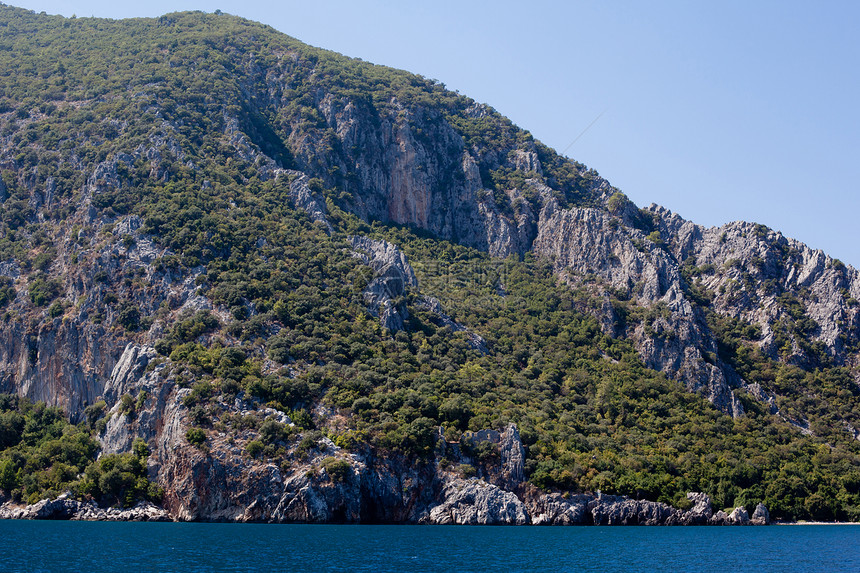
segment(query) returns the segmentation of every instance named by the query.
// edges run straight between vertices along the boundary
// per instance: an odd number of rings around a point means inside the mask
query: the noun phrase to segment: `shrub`
[[[135,401],[133,397],[129,394],[124,394],[121,398],[120,412],[128,416],[129,417],[133,417],[135,414]]]
[[[107,410],[105,400],[98,400],[96,403],[85,408],[84,412],[88,425],[92,428],[94,428],[97,421],[104,416]]]
[[[52,278],[48,278],[40,274],[30,281],[28,292],[32,303],[37,306],[44,306],[59,296],[61,289],[61,284],[59,280]]]
[[[264,444],[257,440],[253,440],[248,442],[245,449],[249,456],[255,458],[259,457],[265,448]]]
[[[205,431],[199,428],[193,427],[187,430],[186,435],[186,440],[192,445],[199,448],[206,442],[206,435]]]
[[[323,459],[321,463],[322,467],[330,477],[331,481],[340,482],[344,482],[352,472],[352,467],[350,463],[345,460],[329,456]]]
[[[620,214],[626,207],[629,203],[628,198],[620,191],[613,194],[607,201],[606,205],[609,212],[614,215]]]
[[[117,321],[126,331],[135,331],[139,329],[140,325],[140,313],[136,305],[129,301],[123,303],[118,316]]]
[[[474,477],[477,473],[475,467],[469,464],[459,464],[457,468],[458,472],[467,478]]]
[[[263,422],[259,429],[260,437],[268,444],[272,444],[279,441],[285,441],[289,436],[289,431],[285,425],[274,420],[270,419]]]
[[[140,459],[144,460],[148,458],[151,452],[146,442],[141,438],[135,438],[132,445],[132,453]]]
[[[64,310],[64,305],[59,301],[54,301],[48,309],[48,313],[51,318],[55,318],[63,314]]]
[[[2,307],[14,300],[16,293],[13,287],[13,282],[11,278],[4,276],[0,276],[0,307]]]

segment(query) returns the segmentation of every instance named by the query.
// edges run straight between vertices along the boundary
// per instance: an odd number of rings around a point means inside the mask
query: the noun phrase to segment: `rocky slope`
[[[618,295],[646,308],[658,306],[663,315],[651,324],[624,328],[608,303],[595,310],[609,333],[633,337],[644,361],[707,396],[718,408],[736,415],[743,411],[732,390],[745,384],[717,355],[717,339],[691,305],[687,293],[693,284],[712,293],[711,307],[717,312],[762,328],[757,344],[767,356],[810,368],[820,365],[813,346],[838,365],[852,364],[860,329],[857,300],[860,290],[857,271],[758,225],[737,223],[706,230],[658,206],[640,211],[625,199],[607,207],[616,190],[585,167],[571,164],[578,196],[597,205],[585,208],[570,205],[572,191],[552,185],[559,175],[545,172],[541,160],[558,161],[528,137],[502,138],[500,147],[489,147],[457,129],[460,121],[489,121],[511,131],[491,109],[473,103],[454,118],[446,109],[400,101],[395,95],[383,105],[373,106],[355,96],[339,93],[320,69],[310,69],[321,88],[305,97],[318,122],[286,117],[268,127],[269,132],[288,133],[277,155],[258,124],[249,128],[246,118],[225,111],[222,136],[241,158],[254,163],[259,179],[289,179],[289,196],[296,206],[327,226],[325,199],[307,185],[312,178],[340,189],[345,208],[362,218],[413,226],[501,257],[530,252],[553,259],[556,270],[573,284],[599,279],[595,296]],[[1,337],[0,368],[6,389],[21,388],[28,396],[63,405],[73,414],[96,398],[125,341],[113,340],[104,328],[89,323],[85,304],[69,322],[26,328],[16,323]],[[149,281],[153,276],[145,264],[168,254],[139,230],[141,221],[131,218],[115,234],[135,237],[133,247],[102,244],[99,237],[64,237],[65,253],[51,272],[67,277],[64,294],[73,301],[99,291],[91,276],[139,269]],[[138,162],[148,161],[150,177],[163,178],[172,156],[183,161],[182,124],[166,120],[138,147],[121,151],[89,168],[72,223],[82,226],[106,220],[93,206],[93,199],[125,189],[131,182],[119,175]],[[281,65],[266,69],[246,64],[242,89],[254,118],[283,117],[278,111],[293,106],[295,77],[304,75],[297,61],[281,56]],[[28,190],[30,207],[38,212],[58,203],[55,178],[29,178],[11,157],[13,138],[6,137],[6,174]],[[779,297],[790,293],[811,321],[803,333],[779,332],[790,310]],[[68,267],[68,259],[86,242],[100,250],[87,269]],[[144,311],[150,313],[171,293],[162,278],[162,288],[147,294]],[[19,281],[20,270],[13,259],[3,263],[6,275]],[[511,172],[518,176],[499,179],[486,173]],[[386,316],[382,322],[397,329],[400,320]],[[288,150],[291,170],[280,166]],[[698,270],[695,276],[683,276],[683,268]]]
[[[498,355],[471,307],[457,308],[453,288],[422,285],[401,246],[380,235],[427,237],[453,266],[468,246],[496,260],[546,261],[568,289],[557,303],[596,316],[603,334],[632,343],[644,365],[682,383],[736,419],[751,407],[776,414],[814,434],[818,429],[797,401],[816,402],[816,387],[793,382],[823,370],[840,375],[831,404],[848,405],[824,416],[852,441],[860,424],[855,412],[860,320],[859,271],[759,225],[740,222],[706,230],[659,206],[639,209],[591,169],[560,157],[491,109],[424,79],[313,49],[256,24],[224,15],[178,14],[134,22],[73,22],[0,6],[2,54],[17,52],[20,61],[0,60],[11,81],[0,90],[0,278],[0,389],[62,407],[75,423],[102,398],[110,414],[99,434],[104,454],[130,451],[136,437],[150,445],[150,477],[165,489],[164,506],[172,518],[248,521],[471,523],[742,523],[745,511],[714,515],[706,498],[693,497],[688,512],[655,502],[588,493],[539,492],[528,482],[536,468],[509,417],[485,412],[480,400],[499,400],[500,385],[525,385],[545,391],[540,403],[516,404],[523,418],[564,420],[569,432],[602,432],[607,423],[630,424],[622,414],[576,410],[594,402],[597,391],[585,392],[563,415],[555,410],[578,378],[600,376],[569,364],[557,375],[521,351]],[[378,339],[379,350],[421,370],[413,383],[384,372],[368,341]],[[607,468],[578,457],[560,476],[599,483]],[[378,415],[376,430],[402,439],[374,449],[354,420]],[[511,370],[475,390],[462,388],[489,375],[474,363],[483,356]],[[484,459],[454,445],[465,431],[484,447]],[[14,515],[80,514],[62,504]],[[560,444],[565,433],[548,430],[529,445]],[[605,443],[575,443],[596,460]],[[503,276],[486,296],[506,300]],[[432,363],[434,345],[457,361]],[[369,401],[370,389],[383,388],[391,400]],[[665,455],[683,458],[685,449],[673,443]],[[603,346],[594,358],[619,363]],[[24,44],[34,37],[42,44],[41,56]],[[336,310],[350,317],[329,329]],[[766,510],[756,510],[753,521],[768,521]],[[424,396],[435,383],[445,395]],[[412,332],[426,337],[412,347]]]
[[[63,519],[123,521],[207,520],[239,522],[368,523],[414,523],[448,525],[769,525],[769,511],[760,503],[751,519],[744,507],[736,508],[730,515],[712,510],[710,498],[702,493],[689,493],[690,509],[683,511],[661,503],[595,494],[564,495],[543,493],[525,483],[524,468],[525,451],[515,424],[502,431],[483,431],[468,435],[465,443],[475,446],[484,443],[496,445],[498,457],[488,461],[469,456],[459,443],[447,443],[440,433],[435,446],[438,456],[461,465],[444,468],[437,463],[414,464],[402,458],[382,458],[368,450],[349,453],[322,437],[303,452],[291,446],[292,463],[277,465],[273,460],[242,455],[246,445],[256,436],[248,431],[233,439],[221,432],[203,448],[189,444],[181,431],[189,414],[181,399],[190,393],[167,380],[156,381],[164,375],[165,365],[159,365],[142,379],[135,374],[156,354],[150,349],[128,346],[111,378],[110,389],[141,390],[160,388],[161,395],[148,397],[132,416],[122,413],[117,402],[103,438],[105,453],[128,451],[132,437],[142,437],[155,447],[149,470],[153,478],[165,489],[164,509],[145,503],[128,510],[104,509],[63,496],[24,507],[9,502],[0,508],[0,519]],[[293,425],[282,413],[238,401],[232,404],[218,403],[219,418],[237,414]],[[481,476],[465,478],[459,469],[464,465],[477,470]]]

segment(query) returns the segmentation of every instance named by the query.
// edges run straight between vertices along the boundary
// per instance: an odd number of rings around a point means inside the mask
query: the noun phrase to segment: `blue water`
[[[860,526],[828,525],[752,527],[511,527],[289,525],[0,521],[0,571],[129,571],[371,571],[375,573],[398,571],[421,572],[463,571],[484,572],[525,571],[663,571],[722,572],[736,570],[811,572],[860,571]]]

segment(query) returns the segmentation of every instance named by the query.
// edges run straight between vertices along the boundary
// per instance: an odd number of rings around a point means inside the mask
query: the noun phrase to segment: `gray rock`
[[[713,515],[712,504],[710,498],[707,494],[699,492],[688,492],[686,496],[688,500],[692,502],[693,506],[689,509],[683,517],[682,523],[686,525],[702,525],[707,524],[710,519]]]
[[[141,502],[133,508],[126,509],[110,508],[101,508],[93,502],[83,502],[71,499],[68,493],[52,500],[46,499],[24,507],[17,507],[8,503],[0,507],[0,519],[66,520],[103,521],[172,521],[166,510],[149,502]]]
[[[121,354],[125,342],[118,338],[116,333],[79,317],[72,317],[66,321],[60,317],[43,323],[32,329],[22,322],[10,321],[0,325],[0,379],[8,381],[8,387],[35,401],[43,401],[50,405],[59,406],[68,414],[73,422],[80,421],[84,408],[96,402],[103,392],[104,385]]]
[[[366,237],[353,236],[348,239],[352,246],[354,255],[374,271],[374,277],[365,289],[363,295],[369,311],[380,320],[381,325],[392,331],[403,330],[404,322],[410,316],[404,304],[397,304],[397,299],[405,294],[408,287],[417,288],[418,283],[413,270],[406,257],[398,247],[386,241],[370,239]]]
[[[708,524],[711,525],[723,526],[724,525],[729,525],[729,515],[724,512],[723,510],[719,510],[709,519]]]
[[[585,525],[591,523],[592,516],[589,510],[589,504],[595,499],[591,495],[577,495],[565,496],[558,494],[546,494],[540,496],[527,506],[531,516],[533,525]]]
[[[587,506],[592,516],[592,522],[596,525],[662,525],[678,520],[680,511],[665,504],[656,502],[641,500],[635,500],[620,496],[599,495]]]
[[[150,361],[159,355],[154,348],[128,343],[116,364],[104,389],[103,397],[110,406],[116,403],[122,395],[127,394],[137,395],[138,383]]]
[[[476,479],[468,480],[453,478],[446,483],[442,496],[442,503],[432,508],[429,514],[429,523],[440,525],[454,524],[483,525],[523,525],[531,522],[524,503],[515,495],[496,486]]]
[[[770,517],[769,512],[767,508],[763,503],[759,503],[756,507],[750,520],[752,524],[757,525],[770,525]]]
[[[289,186],[289,196],[295,207],[304,211],[309,215],[312,220],[323,225],[331,235],[333,229],[328,221],[326,204],[324,198],[310,189],[308,185],[310,179],[306,174],[299,172],[278,170],[278,174],[283,173],[289,174],[295,177]]]
[[[750,525],[750,519],[747,511],[743,506],[739,506],[732,511],[729,515],[727,519],[727,523],[731,525]]]
[[[526,454],[525,449],[521,441],[517,426],[511,422],[499,438],[499,448],[501,457],[502,477],[503,481],[502,485],[507,489],[514,490],[525,482],[524,467]]]
[[[643,361],[649,366],[684,382],[691,391],[700,392],[723,411],[735,415],[742,413],[742,407],[732,392],[732,387],[740,382],[729,378],[719,364],[712,364],[705,360],[706,355],[716,355],[717,348],[716,339],[699,318],[683,293],[679,268],[669,253],[646,237],[645,233],[635,228],[623,226],[618,219],[601,210],[589,208],[561,209],[553,199],[545,203],[539,217],[538,234],[533,245],[534,252],[553,259],[555,270],[573,284],[579,285],[584,277],[597,277],[603,286],[625,294],[638,304],[659,310],[650,324],[642,324],[626,332],[616,332],[614,313],[609,309],[600,313],[610,318],[601,321],[607,334],[624,334],[632,338]]]

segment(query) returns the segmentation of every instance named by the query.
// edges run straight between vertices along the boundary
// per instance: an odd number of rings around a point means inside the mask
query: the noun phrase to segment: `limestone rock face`
[[[457,524],[480,525],[522,525],[530,523],[530,518],[522,501],[514,494],[491,484],[474,479],[465,480],[459,478],[448,481],[442,494],[443,502],[430,510],[429,523],[440,525]]]
[[[738,222],[707,230],[685,221],[664,209],[652,205],[649,209],[664,221],[667,233],[676,233],[678,239],[672,246],[673,254],[680,260],[694,260],[700,271],[694,280],[713,293],[713,307],[721,313],[741,318],[762,328],[761,348],[774,356],[781,351],[790,361],[807,366],[814,365],[814,357],[809,355],[793,340],[791,348],[781,349],[775,346],[774,325],[781,319],[790,315],[782,297],[787,292],[796,299],[817,328],[812,332],[813,340],[821,341],[838,365],[846,359],[846,341],[857,341],[860,309],[850,300],[860,293],[860,273],[823,253],[760,225]]]
[[[115,336],[100,326],[80,320],[63,321],[60,317],[31,329],[18,322],[7,322],[0,327],[0,389],[61,407],[70,414],[73,420],[77,420],[84,407],[94,402],[101,393],[104,384],[122,351]]]
[[[741,506],[734,509],[728,517],[727,522],[732,525],[749,525],[750,521],[749,514],[743,506]]]
[[[559,494],[546,494],[540,496],[528,505],[533,525],[583,525],[590,524],[593,518],[589,510],[589,504],[593,501],[593,497],[588,495],[577,495],[565,497]]]
[[[790,333],[788,346],[777,335],[777,324],[796,319],[798,307],[812,321],[804,324],[812,343],[820,343],[836,364],[845,364],[850,346],[860,339],[860,306],[856,302],[860,289],[860,272],[765,227],[749,223],[734,223],[711,229],[700,227],[655,204],[638,212],[630,203],[614,215],[602,208],[560,208],[554,199],[543,200],[532,251],[552,259],[556,272],[573,286],[587,286],[595,296],[605,297],[608,292],[650,310],[647,323],[627,325],[607,302],[597,310],[591,309],[608,335],[631,337],[645,364],[685,383],[690,390],[702,393],[721,410],[736,416],[744,412],[732,389],[749,385],[719,358],[716,338],[688,294],[691,287],[710,294],[712,310],[759,326],[762,334],[757,344],[766,355],[805,367],[815,367],[819,358],[808,351],[809,346]],[[645,216],[652,230],[649,234],[640,229]]]
[[[588,509],[592,516],[592,522],[596,525],[663,525],[678,519],[679,510],[661,503],[642,500],[635,500],[623,497],[601,495],[588,504]]]
[[[686,497],[694,504],[680,519],[679,523],[686,525],[704,525],[709,524],[710,520],[713,516],[713,512],[710,497],[706,494],[698,492],[689,492]]]
[[[750,522],[755,525],[770,525],[770,516],[769,512],[767,508],[763,503],[758,503],[756,507],[752,516],[751,517]]]
[[[144,376],[145,370],[151,360],[158,355],[154,348],[129,343],[124,350],[112,372],[108,381],[105,386],[103,397],[110,404],[114,404],[123,394],[130,394],[140,389],[139,381]]]
[[[349,238],[355,256],[374,270],[374,276],[362,294],[370,312],[379,318],[381,325],[392,331],[403,330],[405,321],[409,316],[405,304],[395,302],[405,294],[407,287],[417,287],[418,283],[413,270],[406,257],[399,248],[386,241],[353,236]]]
[[[524,467],[526,455],[525,449],[520,439],[518,429],[515,424],[509,424],[506,429],[500,436],[499,446],[501,457],[501,461],[503,484],[506,488],[513,490],[520,486],[525,480]]]
[[[162,375],[163,367],[157,367],[147,373],[146,369],[149,362],[158,355],[153,348],[129,344],[122,355],[107,384],[104,397],[111,414],[104,433],[100,438],[103,454],[130,452],[134,438],[140,438],[149,443],[156,439],[159,429],[176,421],[165,417],[169,402],[175,402],[176,398],[173,394],[174,384],[173,380],[166,380]],[[120,398],[126,394],[136,398],[144,393],[142,408],[138,409],[132,414],[125,414],[120,411]]]
[[[499,223],[490,210],[481,211],[481,202],[475,197],[482,186],[478,170],[466,149],[462,138],[438,112],[419,107],[406,107],[393,98],[389,111],[381,114],[364,102],[323,94],[317,106],[339,143],[339,152],[323,151],[321,142],[302,129],[294,130],[289,142],[299,169],[306,173],[354,173],[348,188],[353,197],[351,208],[360,217],[419,227],[445,238],[457,237],[466,243],[489,250],[489,245],[498,242],[490,229]],[[499,245],[499,249],[511,248]]]
[[[294,177],[293,181],[289,184],[289,195],[295,207],[304,211],[309,215],[312,220],[325,226],[330,234],[333,230],[327,218],[327,210],[325,201],[319,194],[311,189],[308,184],[310,179],[306,174],[299,172],[287,170],[277,170],[276,175],[286,174]]]
[[[0,506],[0,519],[71,520],[94,521],[172,521],[167,511],[149,502],[142,502],[134,507],[126,509],[110,508],[100,508],[93,502],[86,503],[71,499],[64,495],[54,500],[45,499],[34,504],[22,507],[17,507],[8,503]]]
[[[678,266],[671,256],[637,229],[624,226],[618,219],[601,210],[580,208],[562,209],[553,201],[548,201],[541,212],[538,233],[533,245],[534,252],[553,259],[556,271],[573,285],[581,284],[584,277],[596,277],[602,289],[610,289],[656,311],[648,324],[639,325],[632,329],[618,331],[614,314],[610,308],[606,312],[610,317],[602,322],[608,334],[631,336],[645,364],[684,382],[691,391],[700,392],[723,411],[736,415],[742,413],[742,407],[731,391],[739,382],[727,366],[706,362],[705,355],[716,355],[717,343],[699,315],[685,296]]]

